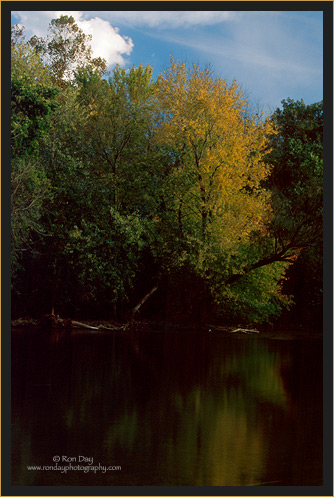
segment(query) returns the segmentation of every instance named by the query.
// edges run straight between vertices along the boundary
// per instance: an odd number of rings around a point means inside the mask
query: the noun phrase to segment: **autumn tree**
[[[166,180],[163,189],[163,207],[157,219],[168,256],[174,267],[187,265],[206,282],[218,301],[226,300],[227,287],[249,272],[268,264],[260,264],[261,254],[261,242],[267,235],[271,216],[270,193],[263,188],[262,183],[269,176],[270,168],[263,159],[268,151],[268,135],[271,131],[270,122],[252,117],[245,118],[246,100],[236,82],[231,84],[207,70],[201,70],[196,65],[189,69],[184,64],[172,60],[169,69],[158,78],[161,111],[156,132],[156,140],[165,151],[166,169]],[[258,270],[257,274],[266,273],[267,287],[265,292],[269,300],[285,267],[277,264],[275,276],[270,269]]]

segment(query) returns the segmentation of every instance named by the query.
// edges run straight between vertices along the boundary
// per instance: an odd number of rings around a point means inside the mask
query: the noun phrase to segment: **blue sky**
[[[149,64],[153,66],[155,77],[168,66],[170,54],[175,59],[203,65],[209,64],[216,74],[231,81],[235,78],[246,93],[252,103],[266,112],[272,111],[280,105],[281,100],[289,97],[296,100],[301,98],[308,104],[320,101],[323,97],[323,14],[319,11],[237,11],[139,11],[62,11],[20,11],[12,14],[12,22],[26,26],[26,37],[33,35],[46,36],[50,20],[62,14],[73,15],[83,31],[93,36],[92,46],[94,55],[106,58],[111,68],[117,63],[128,67],[132,65]]]

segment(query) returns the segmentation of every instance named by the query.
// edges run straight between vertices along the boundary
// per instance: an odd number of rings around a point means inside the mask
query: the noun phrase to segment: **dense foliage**
[[[109,74],[105,74],[105,61],[92,58],[88,40],[71,17],[64,16],[51,22],[49,38],[24,40],[22,31],[14,26],[12,40],[12,295],[14,314],[37,314],[51,311],[72,316],[126,318],[135,304],[157,284],[158,290],[145,309],[148,315],[165,320],[271,321],[293,302],[281,289],[297,294],[293,286],[286,285],[286,273],[291,275],[301,259],[311,267],[319,287],[321,280],[320,262],[322,201],[322,105],[305,106],[302,102],[285,101],[269,120],[253,114],[237,82],[229,83],[208,70],[171,60],[169,68],[154,81],[151,67],[133,67],[128,71],[118,66]],[[319,290],[311,295],[320,307]]]
[[[269,182],[272,198],[271,202],[274,214],[271,226],[277,250],[285,253],[291,249],[299,253],[299,257],[287,273],[287,279],[283,288],[294,295],[295,306],[288,319],[315,325],[322,323],[323,245],[323,102],[306,106],[303,101],[295,102],[288,99],[282,102],[282,109],[277,109],[272,118],[277,133],[271,137],[272,150],[268,158],[273,167]]]

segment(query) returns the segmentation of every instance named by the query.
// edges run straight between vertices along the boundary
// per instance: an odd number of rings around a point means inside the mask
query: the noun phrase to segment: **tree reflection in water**
[[[322,485],[322,442],[321,343],[267,341],[257,337],[234,337],[203,333],[78,333],[56,332],[52,335],[21,332],[13,334],[13,484],[38,485],[243,485]],[[28,472],[27,464],[50,464],[55,454],[92,456],[97,465],[122,465],[122,471],[102,474],[71,472],[61,475],[57,472]]]

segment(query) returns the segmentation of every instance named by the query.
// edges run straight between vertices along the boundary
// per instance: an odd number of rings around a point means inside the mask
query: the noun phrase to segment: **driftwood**
[[[67,329],[74,328],[82,328],[98,330],[99,328],[80,322],[72,320],[69,318],[61,319],[58,315],[50,314],[45,314],[41,319],[22,318],[15,320],[11,320],[11,327],[35,327],[56,328],[63,328]]]
[[[232,330],[231,329],[230,333],[236,333],[238,332],[247,334],[254,333],[259,333],[259,331],[258,330],[248,329],[236,328],[238,329]]]
[[[34,327],[38,325],[38,320],[30,318],[25,319],[23,318],[18,318],[20,319],[12,320],[11,322],[11,326],[14,327]]]
[[[128,324],[124,325],[119,325],[99,324],[98,326],[94,326],[68,318],[61,318],[57,315],[51,314],[47,314],[39,319],[25,318],[21,318],[11,321],[11,327],[36,327],[48,329],[85,329],[97,331],[101,330],[110,331],[120,331],[124,330],[128,328]]]
[[[37,326],[50,329],[60,329],[58,328],[67,329],[80,328],[99,331],[99,330],[112,331],[125,331],[133,329],[133,324],[134,316],[142,306],[153,294],[158,288],[158,286],[154,286],[140,301],[133,309],[130,319],[126,324],[119,326],[115,326],[103,324],[96,326],[89,325],[69,318],[63,319],[53,313],[44,315],[41,319],[37,320],[27,319],[19,319],[11,322],[13,327],[32,326]]]
[[[71,320],[72,325],[75,327],[85,328],[88,329],[98,330],[101,328],[93,326],[82,323],[77,321]]]
[[[113,326],[100,324],[96,327],[97,326],[92,326],[87,324],[72,320],[68,320],[71,321],[72,327],[78,328],[82,328],[94,330],[113,331],[119,331],[123,330],[126,326]]]
[[[119,326],[115,326],[105,325],[100,324],[98,327],[99,330],[108,331],[121,331],[125,330],[126,325]]]

